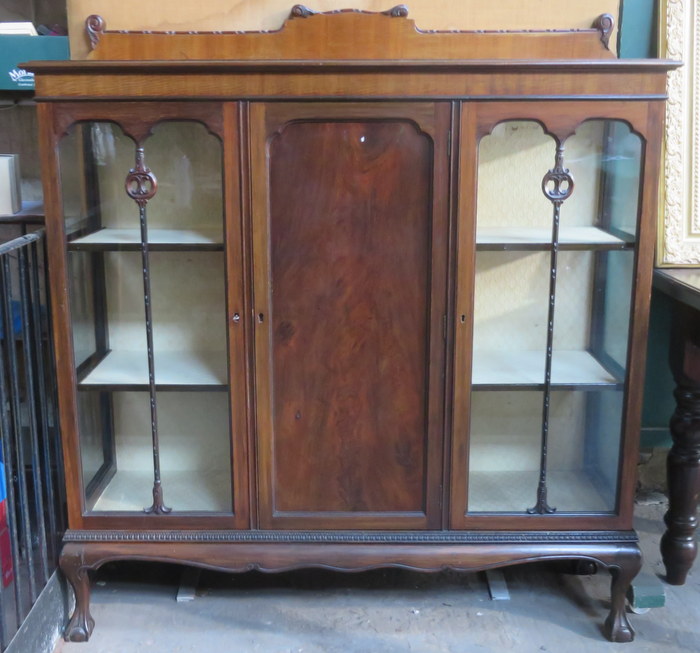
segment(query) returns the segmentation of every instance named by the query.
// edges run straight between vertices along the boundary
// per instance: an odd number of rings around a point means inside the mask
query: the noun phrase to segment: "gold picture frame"
[[[662,267],[700,267],[700,11],[695,0],[660,0],[660,56],[683,61],[684,66],[668,74],[668,96],[665,132],[664,159],[662,171],[657,252],[657,266]]]

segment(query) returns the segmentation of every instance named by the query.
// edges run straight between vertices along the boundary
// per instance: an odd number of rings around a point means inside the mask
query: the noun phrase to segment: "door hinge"
[[[446,340],[447,334],[447,316],[444,314],[442,317],[442,323],[443,339]]]
[[[448,159],[451,158],[452,140],[452,131],[448,129],[447,136],[447,155]]]

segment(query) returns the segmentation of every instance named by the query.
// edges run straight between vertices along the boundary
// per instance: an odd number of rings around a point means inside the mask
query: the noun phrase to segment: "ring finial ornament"
[[[156,193],[157,189],[157,180],[155,176],[148,167],[145,166],[144,159],[144,151],[142,147],[138,147],[136,153],[136,163],[134,168],[130,169],[125,181],[125,190],[128,196],[141,206],[145,205]]]

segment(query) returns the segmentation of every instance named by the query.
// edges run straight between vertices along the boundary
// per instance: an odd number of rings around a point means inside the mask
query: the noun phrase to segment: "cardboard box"
[[[34,60],[63,60],[69,58],[68,37],[57,36],[0,35],[0,89],[9,90],[34,90],[34,75],[18,66],[19,62],[24,62]]]
[[[21,210],[21,195],[19,157],[15,154],[0,154],[0,215],[7,215],[16,213]]]

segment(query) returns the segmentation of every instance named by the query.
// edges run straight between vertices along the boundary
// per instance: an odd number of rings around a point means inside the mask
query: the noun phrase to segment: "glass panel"
[[[530,121],[511,121],[498,124],[490,134],[482,138],[479,146],[477,224],[477,247],[482,248],[504,249],[526,245],[547,244],[551,241],[551,204],[541,192],[542,175],[552,166],[555,149],[553,138],[545,134],[538,123]]]
[[[594,355],[623,379],[626,371],[627,361],[630,316],[631,312],[631,298],[630,289],[633,283],[634,265],[634,251],[600,252],[598,265],[605,270],[605,276],[596,289],[599,295],[603,295],[602,301],[599,298],[599,312],[594,317],[594,336],[592,346]]]
[[[164,238],[177,237],[176,231],[182,232],[179,237],[187,242],[223,244],[222,150],[219,140],[199,122],[161,122],[154,129],[145,146],[148,165],[156,174],[158,182],[158,191],[148,206],[149,241],[154,243]]]
[[[62,140],[59,148],[64,220],[67,239],[71,242],[100,230],[105,217],[117,215],[130,216],[135,228],[138,218],[123,191],[123,165],[133,165],[133,143],[117,126],[110,123],[82,123],[73,126]],[[133,295],[133,290],[116,284],[114,271],[106,260],[104,253],[68,249],[69,300],[71,312],[74,356],[78,379],[82,380],[108,353],[111,339],[108,305],[120,300],[124,293]],[[91,506],[114,473],[115,461],[112,393],[96,391],[87,392],[79,391],[77,397],[81,460],[87,505]],[[143,333],[144,318],[142,309],[138,319]],[[124,262],[116,262],[118,268]],[[116,180],[121,180],[121,191],[119,185]]]
[[[537,125],[521,121],[501,124],[481,142],[479,159],[473,359],[468,511],[473,512],[523,512],[532,509],[538,514],[569,512],[612,512],[615,508],[631,304],[642,147],[640,139],[623,122],[597,120],[584,123],[564,144],[562,161]],[[547,200],[542,192],[542,178],[551,169],[556,180],[568,169],[575,182],[572,194],[561,202],[557,252],[553,247],[552,230],[559,202]],[[552,349],[551,366],[547,377],[547,336],[550,330]],[[542,455],[544,441],[547,452],[546,462]]]
[[[605,250],[601,251],[579,251],[561,252],[559,258],[554,327],[553,367],[561,368],[569,363],[574,352],[584,352],[587,357],[588,378],[579,378],[579,384],[595,384],[599,383],[622,384],[625,378],[634,260],[634,250]]]
[[[229,435],[229,411],[228,394],[224,392],[158,392],[161,463],[161,472],[166,504],[175,510],[228,512],[232,511],[231,466],[231,453]],[[139,459],[147,458],[149,451],[139,451]],[[145,411],[141,417],[147,426],[149,417]]]
[[[138,213],[133,202],[124,191],[124,183],[127,172],[134,166],[134,143],[117,125],[107,122],[93,122],[74,125],[60,143],[60,171],[66,232],[69,242],[85,237],[104,228],[138,229]]]
[[[500,252],[485,251],[477,253],[474,317],[474,356],[472,372],[472,382],[478,385],[543,383],[546,339],[549,278],[549,254],[545,252]]]
[[[604,121],[588,121],[579,126],[575,134],[568,138],[564,145],[564,167],[568,169],[575,182],[574,191],[562,204],[561,215],[561,229],[569,227],[600,226],[601,221],[600,210],[600,203],[602,186],[601,171],[602,154],[604,142]]]
[[[551,167],[555,150],[553,139],[544,133],[540,124],[530,121],[512,121],[499,124],[480,141],[479,150],[477,218],[477,249],[474,315],[474,352],[472,382],[480,387],[543,384],[544,374],[549,287],[549,254],[546,250],[551,240],[551,204],[541,192],[542,173]]]
[[[542,392],[523,391],[513,392],[473,391],[471,407],[471,440],[469,461],[468,512],[524,512],[535,504],[540,465],[540,452],[542,409]]]
[[[548,457],[548,502],[559,512],[611,512],[615,510],[624,393],[614,390],[595,391],[553,392],[551,400]]]
[[[592,225],[608,232],[624,242],[635,241],[637,227],[640,184],[642,145],[641,139],[624,122],[609,120],[592,120],[583,123],[565,143],[565,165],[570,171],[575,181],[575,190],[562,206],[562,229],[576,225]]]
[[[597,391],[552,391],[550,405],[547,486],[549,504],[558,512],[609,512],[614,510],[617,490],[623,393],[615,390]],[[469,463],[468,512],[525,512],[535,505],[539,477],[542,410],[542,392],[488,392],[474,391],[472,395],[471,442]]]
[[[162,486],[166,505],[178,511],[213,511],[230,512],[232,508],[230,462],[228,395],[220,392],[158,392],[158,411]],[[113,392],[79,391],[83,471],[87,484],[86,498],[93,511],[141,511],[152,504],[153,472],[149,398],[147,392]],[[112,421],[114,432],[115,464],[104,469],[101,434]]]
[[[93,272],[101,263],[99,258],[88,252],[70,252],[68,257],[69,297],[73,331],[74,362],[77,368],[97,352],[97,327],[95,313],[95,292]]]
[[[99,488],[113,472],[114,454],[112,447],[113,443],[112,434],[112,415],[111,398],[108,393],[96,392],[79,392],[77,398],[82,471],[86,497],[89,505],[99,493]]]
[[[227,356],[225,276],[220,142],[198,123],[184,122],[159,125],[144,145],[144,163],[158,180],[157,193],[142,210],[125,192],[125,177],[135,165],[136,146],[116,125],[105,123],[76,124],[59,146],[68,249],[70,296],[78,390],[79,437],[87,507],[95,511],[142,511],[153,504],[154,481],[160,476],[165,505],[175,511],[232,511]],[[150,395],[148,332],[152,333],[155,391]],[[148,225],[149,249],[144,259],[141,240],[141,219]],[[144,286],[148,279],[152,324],[147,325]],[[153,434],[151,404],[155,404],[158,430]],[[191,392],[206,389],[217,392]]]
[[[111,425],[111,434],[114,444],[114,461],[105,474],[96,479],[94,486],[86,485],[86,497],[88,508],[93,511],[133,511],[140,512],[152,504],[153,472],[150,427],[150,416],[144,424],[140,417],[149,414],[149,398],[146,392],[100,392],[81,389],[78,395],[99,409],[99,421],[93,426],[102,430],[97,433],[104,433],[105,422]],[[84,449],[81,454],[85,462]],[[81,437],[81,444],[86,437]]]
[[[163,384],[184,382],[193,385],[227,385],[227,362],[226,313],[224,255],[220,252],[155,252],[150,255],[153,304],[153,327],[156,373]],[[186,367],[181,366],[185,360],[190,361]]]
[[[558,257],[556,301],[554,315],[552,364],[552,384],[554,388],[621,383],[623,379],[617,375],[595,355],[591,348],[595,315],[597,320],[603,308],[593,304],[601,300],[601,277],[597,276],[596,267],[600,261],[606,260],[612,251],[561,251]],[[626,337],[626,323],[622,330]],[[629,297],[629,285],[625,290]]]

